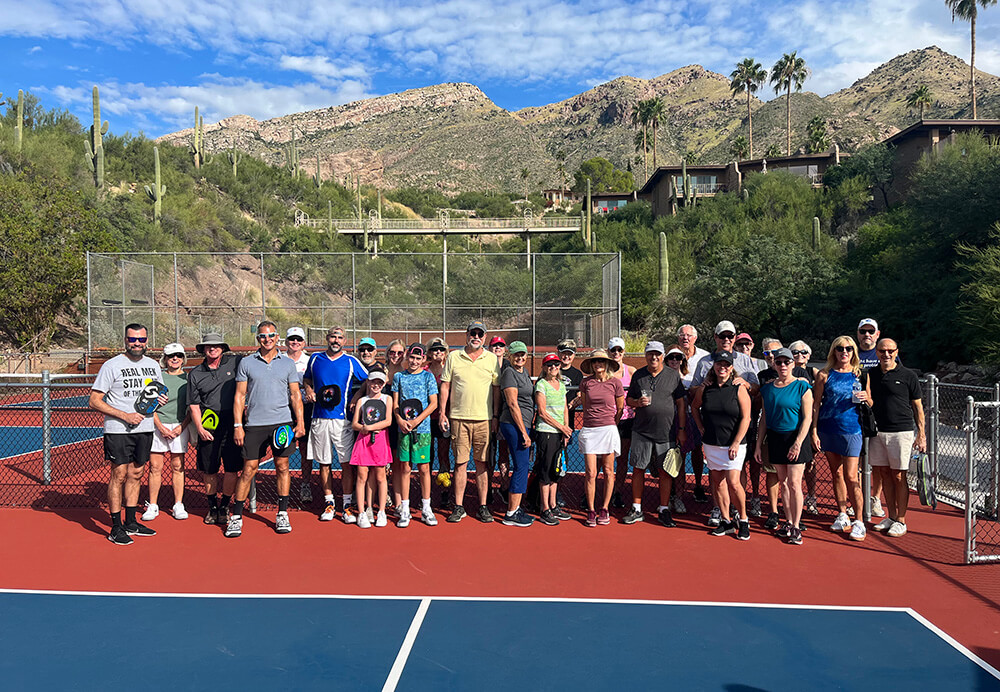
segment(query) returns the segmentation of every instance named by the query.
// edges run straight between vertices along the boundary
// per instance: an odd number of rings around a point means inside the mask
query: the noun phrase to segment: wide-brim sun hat
[[[228,343],[227,344],[220,333],[206,333],[200,343],[195,346],[198,353],[204,354],[204,348],[207,346],[218,345],[222,346],[224,352],[230,350]]]
[[[580,368],[582,372],[588,375],[593,375],[592,367],[594,362],[601,360],[607,363],[607,370],[610,372],[617,372],[620,368],[619,363],[611,358],[605,349],[596,349],[581,363]]]

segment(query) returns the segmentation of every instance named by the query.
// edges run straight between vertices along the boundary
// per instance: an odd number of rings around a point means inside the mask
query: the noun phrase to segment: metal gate
[[[1000,562],[1000,524],[998,520],[998,496],[1000,492],[1000,400],[982,402],[968,395],[963,429],[966,437],[965,530],[965,563],[990,562]]]

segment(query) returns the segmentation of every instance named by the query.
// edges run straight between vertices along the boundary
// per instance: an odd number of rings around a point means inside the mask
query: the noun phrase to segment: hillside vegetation
[[[912,201],[873,217],[869,205],[882,151],[863,152],[828,174],[829,186],[820,192],[798,178],[776,173],[747,177],[743,193],[731,192],[681,210],[677,216],[653,220],[648,204],[633,204],[593,223],[598,252],[622,252],[623,328],[672,340],[678,324],[693,321],[707,337],[716,321],[727,317],[756,337],[805,338],[820,358],[833,336],[853,332],[860,317],[875,316],[886,333],[900,340],[907,365],[929,367],[939,360],[1000,361],[1000,297],[996,290],[1000,225],[1000,148],[980,136],[967,134],[937,157],[921,162],[914,176]],[[104,140],[106,189],[98,192],[84,156],[85,129],[65,112],[46,110],[29,97],[21,149],[15,144],[13,111],[9,108],[0,128],[0,261],[5,298],[0,304],[0,335],[11,344],[73,342],[73,329],[57,330],[57,324],[82,326],[81,301],[84,289],[83,251],[228,250],[303,252],[358,250],[349,238],[292,226],[294,207],[314,217],[352,215],[356,201],[348,189],[328,181],[320,187],[310,178],[244,155],[235,170],[226,154],[214,154],[198,170],[187,147],[159,146],[162,210],[159,225],[144,187],[154,181],[154,143],[141,136],[106,134]],[[482,189],[446,194],[439,189],[412,187],[386,192],[382,201],[385,216],[434,215],[439,208],[475,208],[480,215],[515,216],[512,196]],[[439,283],[400,280],[397,273],[368,277],[370,291],[411,302],[423,292],[440,291]],[[343,284],[304,257],[288,270],[290,280],[315,292],[338,292]],[[525,291],[502,273],[481,282],[472,271],[457,288],[470,294]],[[384,238],[383,251],[440,251],[440,241],[431,237]],[[586,252],[582,237],[575,235],[545,237],[533,249],[540,252]],[[659,292],[659,233],[665,236],[669,265],[668,293]],[[585,297],[600,279],[573,272],[562,277]],[[524,252],[524,240],[484,241],[483,251]],[[379,206],[377,190],[362,185],[362,213]],[[530,201],[541,212],[540,197]]]

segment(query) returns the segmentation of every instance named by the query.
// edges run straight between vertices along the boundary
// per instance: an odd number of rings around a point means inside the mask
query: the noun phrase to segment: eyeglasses
[[[525,358],[527,357],[527,353],[523,352],[520,352],[516,353],[510,354],[511,359],[518,358]]]
[[[809,355],[810,353],[809,351],[805,350],[793,350],[791,351],[793,355]]]
[[[725,340],[731,340],[735,338],[735,334],[726,332],[727,333],[721,333],[716,335],[717,338]]]
[[[304,342],[304,339],[300,337],[288,337],[287,336],[286,341],[291,343],[294,342]]]
[[[835,346],[835,350],[840,353],[854,353],[854,346]]]
[[[775,360],[775,365],[779,367],[787,367],[791,365],[791,361],[786,359],[783,359],[779,360]]]
[[[620,347],[615,347],[611,349],[610,348],[610,353],[623,353],[624,349]]]
[[[165,355],[165,358],[169,359],[180,358],[184,358],[184,354],[179,354],[173,353],[175,354],[169,354]]]
[[[763,350],[762,353],[765,356],[769,356],[776,351],[772,350]]]
[[[898,349],[891,349],[885,348],[883,349],[879,349],[878,348],[877,353],[881,355],[890,355],[895,353]]]
[[[483,338],[486,333],[481,330],[473,330],[468,333],[469,337],[476,338]]]
[[[665,358],[669,361],[682,361],[684,357],[678,354],[673,354]]]
[[[430,349],[430,353],[443,352],[447,351],[448,350],[442,347],[436,347]]]
[[[363,346],[359,348],[359,352],[364,353],[369,352],[373,352],[376,350],[372,347],[368,346]]]
[[[259,340],[272,339],[277,337],[277,333],[258,333],[255,337]]]
[[[857,333],[862,334],[870,335],[874,334],[876,330],[874,329],[869,328],[867,329],[859,329]]]
[[[147,343],[147,337],[126,337],[127,343]]]
[[[545,364],[545,367],[561,367],[561,364],[557,362],[550,362]]]
[[[400,356],[404,355],[405,352],[401,350],[390,350],[389,352],[388,350],[388,355],[396,356]]]

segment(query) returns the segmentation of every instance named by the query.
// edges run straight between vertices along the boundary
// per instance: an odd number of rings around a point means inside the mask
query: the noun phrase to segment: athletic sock
[[[346,493],[343,496],[343,505],[345,510],[353,504],[353,495]]]
[[[221,501],[219,507],[223,508],[229,506],[232,500],[232,496],[224,494],[221,497]]]
[[[632,503],[632,507],[634,511],[641,512],[642,510],[641,503]]]
[[[242,517],[243,511],[243,501],[234,500],[230,506],[230,512],[233,516],[238,517]]]
[[[514,516],[515,512],[511,511],[507,511],[506,514],[507,517],[511,517]]]
[[[130,507],[127,506],[125,509],[125,521],[126,525],[132,525],[137,523],[136,517],[137,507],[134,506]]]
[[[401,510],[409,511],[410,506],[410,502],[407,498],[406,500],[401,500],[400,507]]]
[[[111,512],[110,514],[112,522],[113,527],[117,527],[122,525],[121,511],[116,512]]]
[[[657,509],[657,511],[658,513],[663,511],[665,510],[669,510],[669,507],[664,505],[659,505]]]
[[[278,511],[287,513],[289,502],[289,495],[283,496],[278,496]]]
[[[218,509],[219,505],[219,499],[218,494],[213,494],[208,497],[210,509],[214,510]]]
[[[431,511],[431,502],[430,498],[426,498],[421,500],[422,511]]]
[[[334,503],[334,496],[331,492],[330,494],[325,494],[324,499],[325,503]]]

